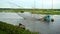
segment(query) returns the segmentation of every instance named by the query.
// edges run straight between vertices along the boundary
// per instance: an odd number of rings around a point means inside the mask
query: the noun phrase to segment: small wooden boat
[[[45,17],[39,19],[37,20],[48,22],[54,22],[54,19],[50,18],[49,14],[48,16],[43,16]]]

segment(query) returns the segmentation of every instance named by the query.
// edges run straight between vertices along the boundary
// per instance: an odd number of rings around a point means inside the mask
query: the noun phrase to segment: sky
[[[56,9],[60,9],[60,0],[4,0],[0,0],[0,8],[33,8],[46,9],[53,9],[51,8]],[[51,2],[53,1],[53,3]]]

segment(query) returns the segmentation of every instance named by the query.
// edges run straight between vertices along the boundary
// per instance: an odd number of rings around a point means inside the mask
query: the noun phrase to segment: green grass
[[[16,10],[10,9],[3,9],[1,10],[0,11],[1,12],[19,12],[23,11],[26,12],[30,12],[34,14],[53,14],[54,15],[55,14],[60,15],[60,11],[48,10],[36,10],[30,9],[32,10],[26,9],[27,10],[21,9],[14,9]]]
[[[0,30],[0,34],[9,34],[7,32]]]
[[[39,34],[36,32],[30,32],[29,30],[25,30],[19,27],[20,26],[16,26],[9,24],[8,24],[5,22],[0,21],[0,34]]]

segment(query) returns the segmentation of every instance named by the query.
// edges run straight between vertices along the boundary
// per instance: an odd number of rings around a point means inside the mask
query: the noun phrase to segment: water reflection
[[[54,22],[42,22],[42,21],[38,21],[38,20],[29,20],[29,19],[28,20],[26,19],[24,20],[24,18],[16,14],[16,13],[6,13],[4,12],[2,13],[2,12],[0,12],[0,21],[3,21],[14,25],[18,25],[19,23],[21,23],[26,26],[26,29],[29,29],[30,31],[34,31],[34,32],[41,32],[42,34],[60,34],[60,15],[51,15],[51,18],[54,18]],[[36,16],[37,14],[35,14]],[[37,17],[34,17],[37,18]],[[41,14],[40,15],[41,15]],[[29,16],[29,15],[28,15]],[[39,17],[40,17],[40,16]],[[29,17],[30,18],[30,17]],[[33,19],[34,19],[34,18]]]

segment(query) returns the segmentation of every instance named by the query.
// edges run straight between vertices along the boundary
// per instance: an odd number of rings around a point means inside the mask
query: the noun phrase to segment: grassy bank
[[[21,12],[21,11],[34,13],[35,14],[56,14],[60,15],[60,10],[48,10],[36,9],[37,10],[29,9],[0,9],[0,12]]]
[[[16,26],[9,24],[8,24],[5,22],[0,21],[0,34],[39,34],[35,32],[30,32],[29,30],[25,30],[19,27],[20,26]]]

